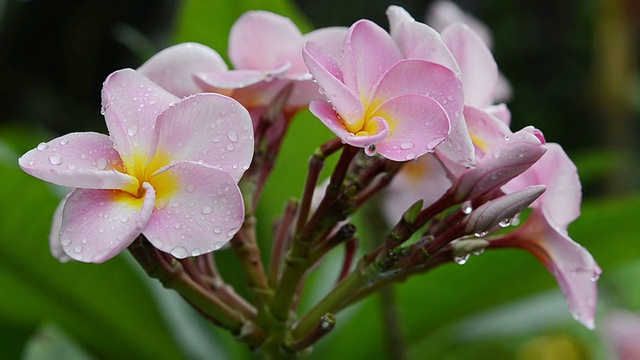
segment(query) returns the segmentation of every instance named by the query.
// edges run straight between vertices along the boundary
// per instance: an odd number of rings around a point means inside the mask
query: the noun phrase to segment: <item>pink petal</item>
[[[486,153],[491,152],[496,146],[500,145],[513,133],[504,122],[482,110],[469,106],[465,106],[464,113],[469,133],[476,147],[476,154],[478,158],[482,158]]]
[[[152,182],[164,182],[177,183],[178,187],[168,195],[159,195],[157,207],[143,233],[155,247],[178,258],[184,258],[188,256],[195,256],[216,250],[229,241],[240,228],[244,220],[244,206],[242,196],[233,178],[225,171],[190,162],[179,162],[166,168],[153,176]]]
[[[438,31],[442,31],[448,26],[455,23],[464,23],[470,27],[482,40],[490,49],[493,42],[491,31],[486,25],[470,15],[462,11],[457,4],[449,0],[437,0],[429,7],[426,22]]]
[[[160,86],[178,97],[183,97],[198,93],[203,91],[202,87],[195,81],[194,74],[201,73],[209,73],[224,72],[227,70],[227,66],[221,56],[214,50],[204,45],[196,43],[183,43],[164,49],[153,56],[137,69],[138,72],[144,75]]]
[[[53,257],[59,261],[63,263],[67,262],[72,259],[65,252],[60,241],[60,232],[62,228],[62,218],[64,206],[67,200],[71,193],[69,193],[60,202],[55,211],[53,216],[52,223],[49,235],[49,239],[50,251]]]
[[[546,143],[547,152],[533,166],[522,174],[505,185],[502,190],[509,192],[513,192],[528,186],[538,184],[547,185],[547,192],[535,202],[531,207],[541,207],[546,217],[557,227],[566,230],[569,224],[579,217],[581,200],[581,185],[576,167],[558,143]]]
[[[237,182],[251,163],[254,147],[252,121],[246,109],[232,99],[221,95],[208,93],[194,95],[179,101],[158,117],[159,140],[157,153],[166,153],[171,160],[176,162],[186,160],[201,163],[229,172]]]
[[[342,27],[329,27],[315,30],[308,33],[303,36],[303,43],[312,42],[316,43],[335,59],[341,58],[344,44],[348,32],[348,28]],[[306,66],[302,57],[300,57],[300,63],[296,62],[293,63],[291,71],[296,72],[308,72],[308,68]]]
[[[71,133],[52,140],[47,143],[42,143],[22,156],[19,160],[20,167],[29,174],[40,179],[62,186],[98,189],[119,189],[133,191],[137,191],[139,180],[126,174],[122,168],[122,161],[113,147],[113,143],[109,137],[102,134],[88,132],[86,133]]]
[[[500,104],[492,105],[483,109],[487,113],[501,120],[508,126],[511,124],[511,115],[510,111],[504,102]]]
[[[390,135],[381,143],[377,147],[378,152],[383,156],[391,160],[398,161],[412,160],[433,150],[446,136],[450,128],[449,120],[443,108],[434,100],[425,96],[413,94],[407,94],[392,99],[382,104],[372,115],[384,118],[390,127]]]
[[[236,69],[253,70],[268,70],[277,69],[286,64],[291,63],[294,58],[299,57],[302,44],[302,35],[294,23],[288,18],[272,13],[264,11],[250,11],[242,15],[233,25],[229,37],[229,58]]]
[[[342,82],[342,71],[339,65],[329,53],[314,43],[307,43],[304,48],[303,53],[305,61],[311,73],[328,99],[340,114],[343,120],[349,124],[358,127],[363,120],[364,112],[364,107],[359,97]]]
[[[442,38],[454,56],[461,69],[465,100],[465,104],[481,108],[491,105],[493,101],[494,92],[498,82],[498,72],[497,65],[490,51],[482,40],[466,25],[459,23],[447,27],[442,33]]]
[[[464,171],[470,168],[475,167],[477,163],[476,158],[475,149],[468,130],[465,118],[461,117],[456,124],[452,122],[450,131],[445,141],[436,147],[436,153],[441,160],[445,163],[447,169],[456,177],[460,176]]]
[[[461,72],[459,67],[455,59],[443,41],[439,33],[435,30],[427,25],[416,21],[403,9],[397,6],[390,6],[387,11],[390,23],[390,31],[391,35],[404,55],[408,59],[419,59],[436,63],[450,69],[460,76]]]
[[[624,310],[615,310],[606,316],[603,326],[603,334],[613,353],[611,358],[622,360],[635,360],[640,359],[640,342],[637,341],[640,339],[640,314]]]
[[[539,259],[556,278],[564,294],[574,318],[592,330],[595,326],[594,321],[597,298],[597,289],[595,281],[600,277],[601,269],[587,250],[568,237],[565,232],[559,232],[551,225],[540,211],[534,211],[526,223],[513,234],[515,238],[514,245],[528,250]]]
[[[330,130],[344,142],[357,147],[365,147],[374,144],[376,144],[383,140],[388,134],[388,125],[384,124],[382,128],[386,128],[386,133],[378,133],[375,137],[367,136],[357,136],[347,130],[336,112],[330,104],[323,100],[315,100],[310,103],[309,108],[312,114],[322,121]]]
[[[156,198],[155,190],[148,184],[144,183],[145,195],[143,199],[137,199],[128,193],[116,190],[97,190],[77,189],[72,192],[64,206],[60,235],[60,242],[65,252],[73,259],[84,262],[101,263],[112,258],[132,243],[146,225],[151,215]]]
[[[289,62],[279,68],[267,71],[261,70],[235,70],[208,72],[199,72],[195,74],[199,82],[203,83],[210,87],[222,89],[233,89],[244,88],[263,81],[271,81],[275,77],[283,75],[290,67]]]
[[[396,175],[387,189],[384,193],[382,209],[388,224],[395,224],[409,207],[419,199],[424,201],[423,206],[425,207],[430,205],[443,195],[451,185],[451,181],[448,179],[447,174],[442,164],[434,154],[425,154],[414,161],[406,162],[403,166],[400,172]]]
[[[404,57],[389,34],[383,29],[371,21],[361,20],[351,26],[345,42],[343,65],[344,82],[350,89],[357,91],[364,104],[369,104],[373,96],[374,85],[378,83],[383,74]]]
[[[464,103],[462,89],[460,80],[454,72],[440,65],[422,60],[411,59],[401,61],[396,64],[386,73],[377,86],[376,90],[374,103],[378,104],[385,100],[406,94],[417,94],[427,96],[432,98],[442,106],[446,112],[452,124],[456,123],[461,118]]]
[[[168,108],[170,104],[179,99],[171,94],[141,74],[131,69],[124,69],[112,73],[105,81],[102,93],[103,111],[108,129],[115,146],[123,161],[125,166],[131,174],[131,169],[144,168],[152,158],[156,147],[157,133],[155,126],[157,116]]]

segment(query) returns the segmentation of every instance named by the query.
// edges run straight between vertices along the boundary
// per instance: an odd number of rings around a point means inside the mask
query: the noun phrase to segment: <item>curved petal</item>
[[[502,187],[505,192],[512,192],[531,185],[542,184],[547,186],[546,193],[533,203],[531,207],[541,207],[547,219],[560,229],[566,229],[570,223],[579,217],[581,200],[581,185],[576,167],[559,144],[547,143],[545,147],[547,151],[532,167]]]
[[[374,104],[378,105],[384,101],[404,94],[417,94],[427,96],[438,102],[445,110],[451,123],[455,124],[461,118],[464,104],[462,86],[459,77],[452,71],[444,66],[423,60],[411,59],[400,61],[390,69],[376,86]]]
[[[452,122],[450,131],[446,139],[441,144],[436,147],[436,153],[441,160],[445,163],[445,167],[456,177],[460,176],[465,170],[476,166],[477,162],[474,146],[468,130],[464,115],[456,123]]]
[[[327,98],[336,108],[345,122],[350,125],[356,128],[361,128],[364,115],[364,107],[359,97],[343,83],[342,77],[343,73],[339,65],[330,54],[315,43],[310,42],[305,45],[303,52],[304,59],[311,73]]]
[[[460,69],[455,59],[443,41],[439,33],[428,25],[415,21],[405,10],[397,6],[390,6],[387,11],[387,15],[390,23],[390,34],[404,55],[408,59],[421,59],[439,64],[452,70],[459,76],[461,75]]]
[[[36,148],[23,155],[18,161],[21,168],[29,174],[40,179],[59,185],[77,188],[104,189],[119,189],[129,191],[137,191],[138,185],[137,179],[124,173],[122,169],[122,161],[114,148],[113,143],[109,137],[102,134],[89,132],[85,133],[71,133],[41,144]]]
[[[595,326],[594,321],[597,298],[597,289],[595,281],[599,278],[601,270],[590,253],[586,249],[575,242],[563,232],[559,232],[548,222],[540,211],[534,211],[526,223],[513,234],[515,236],[514,245],[526,249],[539,259],[546,268],[553,274],[561,288],[569,305],[570,310],[574,318],[592,330]]]
[[[197,43],[183,43],[165,49],[157,53],[138,68],[137,71],[144,75],[160,86],[178,97],[183,97],[204,91],[196,80],[193,74],[202,73],[210,73],[225,72],[228,68],[221,56],[214,50],[204,45]]]
[[[501,104],[492,105],[484,108],[483,110],[489,114],[501,120],[508,126],[511,124],[511,113],[506,104],[500,103]]]
[[[267,70],[279,68],[287,63],[291,63],[293,58],[298,57],[302,44],[302,35],[294,23],[288,18],[266,11],[250,11],[245,13],[235,22],[230,31],[228,52],[230,61],[236,69],[255,70]]]
[[[59,261],[65,263],[73,259],[68,256],[64,250],[60,241],[60,232],[62,228],[62,218],[64,206],[67,200],[71,193],[68,193],[60,202],[55,211],[53,216],[52,223],[49,235],[49,239],[50,251],[53,257]]]
[[[328,27],[315,30],[303,35],[303,44],[310,42],[315,42],[334,58],[337,59],[341,57],[343,53],[344,43],[349,29],[345,27]],[[308,69],[305,65],[303,58],[300,56],[300,62],[293,62],[291,71],[298,72],[308,72]]]
[[[185,160],[202,163],[229,172],[237,182],[251,163],[254,147],[252,122],[248,111],[234,100],[221,95],[209,93],[192,95],[176,103],[158,117],[158,125],[159,137],[157,154],[166,154],[166,158],[176,162]],[[166,162],[155,167],[151,163],[150,168],[158,168],[168,163]],[[163,156],[155,156],[161,160]]]
[[[152,158],[156,147],[157,137],[157,132],[155,128],[156,119],[159,114],[168,108],[170,104],[179,99],[171,94],[141,74],[131,69],[124,69],[112,73],[105,81],[102,92],[103,112],[110,135],[113,140],[116,149],[120,155],[125,166],[132,175],[138,168],[143,169]]]
[[[244,206],[242,196],[234,180],[227,172],[217,169],[191,162],[180,162],[169,166],[153,176],[152,182],[161,182],[168,181],[177,182],[178,186],[171,195],[158,201],[158,205],[143,233],[152,244],[160,250],[170,253],[177,258],[184,258],[188,256],[195,256],[216,250],[229,241],[240,228],[244,220]]]
[[[434,100],[425,96],[413,94],[407,94],[392,99],[382,104],[372,115],[384,118],[389,125],[390,135],[377,146],[377,151],[383,156],[391,160],[398,161],[412,160],[433,150],[446,136],[450,129],[449,120],[443,108]]]
[[[113,257],[130,245],[146,226],[153,210],[156,197],[154,189],[146,183],[142,186],[146,189],[144,198],[138,199],[128,193],[116,190],[97,190],[77,189],[72,192],[64,206],[60,235],[60,242],[65,252],[73,259],[84,262],[101,263]]]
[[[482,110],[469,106],[465,106],[464,113],[469,133],[476,148],[476,155],[480,158],[497,146],[503,143],[505,139],[509,137],[512,133],[508,126],[504,122]]]
[[[361,20],[351,26],[345,42],[343,64],[344,83],[352,90],[357,91],[364,104],[369,104],[373,96],[373,89],[385,72],[404,57],[389,34],[383,29],[371,21]]]
[[[492,104],[495,91],[498,81],[498,70],[497,65],[490,51],[483,41],[466,24],[458,23],[450,26],[443,30],[442,35],[443,40],[453,54],[462,71],[462,78],[464,90],[465,104],[481,108],[488,106]]]
[[[271,81],[275,77],[283,75],[290,67],[290,63],[287,63],[279,68],[267,71],[265,70],[234,70],[210,72],[199,72],[195,74],[199,82],[205,83],[209,87],[221,89],[232,89],[245,88],[263,81]]]

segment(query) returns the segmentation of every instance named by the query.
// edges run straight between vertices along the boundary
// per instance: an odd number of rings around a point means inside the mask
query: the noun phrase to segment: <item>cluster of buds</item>
[[[347,28],[325,28],[303,35],[289,19],[263,11],[247,12],[232,26],[229,41],[230,70],[217,51],[196,43],[179,44],[161,51],[136,70],[126,69],[110,74],[103,86],[103,112],[110,134],[72,133],[41,144],[18,160],[22,169],[33,176],[72,189],[55,212],[50,241],[52,254],[62,261],[104,262],[127,248],[148,273],[179,293],[203,315],[267,356],[293,356],[306,350],[334,327],[336,313],[387,285],[449,262],[465,263],[472,254],[505,247],[527,249],[555,275],[575,318],[589,328],[593,327],[599,267],[587,251],[568,237],[567,226],[580,215],[581,188],[576,169],[559,145],[546,142],[541,132],[531,126],[512,133],[508,108],[496,103],[503,83],[487,43],[463,22],[449,25],[440,32],[413,19],[404,9],[392,5],[388,10],[390,32],[364,19]],[[291,122],[297,112],[307,108],[337,136],[319,147],[311,157],[301,198],[290,201],[274,227],[269,262],[265,267],[259,245],[266,246],[256,231],[256,210]],[[342,245],[346,252],[336,285],[306,313],[297,314],[297,304],[307,274],[332,250]],[[358,251],[358,232],[350,217],[374,198],[390,224],[370,253]],[[224,280],[216,266],[214,253],[228,243],[242,266],[253,298],[243,298]],[[326,157],[339,157],[327,182],[319,184]],[[382,227],[365,221],[360,226]],[[528,219],[518,219],[523,210]]]

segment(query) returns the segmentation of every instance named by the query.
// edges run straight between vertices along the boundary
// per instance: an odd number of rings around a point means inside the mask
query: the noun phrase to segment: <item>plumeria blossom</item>
[[[370,155],[376,151],[388,159],[398,161],[412,160],[433,150],[449,133],[451,122],[457,122],[461,114],[463,100],[460,81],[456,73],[441,65],[420,59],[407,59],[394,39],[382,28],[370,21],[360,20],[350,27],[344,47],[344,56],[339,60],[316,42],[308,42],[304,48],[304,60],[328,101],[311,101],[310,111],[316,116],[345,143],[367,149]]]
[[[103,262],[118,254],[142,234],[157,248],[178,258],[194,256],[221,248],[238,231],[244,219],[244,204],[237,183],[249,166],[253,153],[253,136],[250,115],[235,100],[216,94],[198,94],[181,99],[167,92],[134,70],[126,69],[110,74],[103,86],[103,112],[110,135],[89,132],[68,134],[39,145],[19,158],[19,164],[24,171],[43,180],[59,185],[74,188],[62,202],[56,211],[51,234],[52,252],[62,260],[73,259],[85,262]]]
[[[204,45],[193,43],[179,44],[159,52],[140,67],[139,71],[161,86],[178,96],[185,96],[200,92],[217,92],[233,97],[247,108],[259,110],[270,104],[289,84],[294,84],[286,108],[291,112],[307,106],[310,101],[321,97],[302,58],[301,49],[306,41],[315,41],[320,43],[337,56],[346,34],[346,28],[334,27],[319,29],[303,35],[290,19],[267,11],[251,11],[242,15],[234,24],[230,32],[228,54],[234,70],[230,70],[216,51]]]
[[[570,223],[580,216],[581,188],[576,167],[558,144],[549,143],[545,146],[547,150],[540,160],[525,172],[502,187],[503,191],[509,193],[517,191],[532,185],[546,185],[547,191],[529,206],[535,210],[524,225],[504,238],[497,239],[496,246],[510,246],[522,248],[530,252],[540,260],[556,278],[567,300],[575,318],[589,328],[593,328],[597,297],[597,290],[595,282],[602,271],[589,252],[583,247],[573,241],[568,235],[567,229]]]

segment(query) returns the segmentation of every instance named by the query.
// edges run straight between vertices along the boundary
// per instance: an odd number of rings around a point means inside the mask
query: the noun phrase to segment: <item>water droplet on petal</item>
[[[180,246],[176,246],[178,247],[175,247],[170,251],[173,256],[177,258],[184,258],[188,256],[189,254],[188,250],[185,248]]]
[[[88,156],[86,155],[88,154],[81,154],[80,157],[82,160],[86,160]]]
[[[67,139],[63,139],[60,141],[60,145],[64,146],[65,145],[69,143],[69,140]]]
[[[405,156],[406,161],[407,160],[412,160],[416,158],[417,157],[415,153],[410,153]]]
[[[129,220],[130,219],[126,216],[124,216],[119,220],[123,223],[127,223]]]
[[[42,142],[37,145],[37,149],[41,151],[46,150],[50,147],[46,144],[47,143]]]
[[[234,150],[235,147],[234,146],[232,143],[230,143],[226,145],[227,150],[231,151]]]
[[[194,256],[198,256],[202,254],[202,251],[199,249],[196,248],[191,251],[191,256],[196,257]]]
[[[127,134],[130,136],[134,136],[137,132],[138,128],[135,124],[131,126],[127,129]]]
[[[232,130],[230,130],[227,135],[228,135],[229,140],[234,141],[232,142],[237,142],[238,140],[238,135],[236,131]]]
[[[71,243],[71,239],[67,238],[62,238],[60,242],[62,246],[67,246]]]
[[[510,226],[512,221],[512,219],[505,219],[499,222],[499,226],[505,228]]]
[[[370,144],[372,145],[366,146],[364,150],[366,155],[371,156],[375,155],[377,152],[376,145],[374,144]]]
[[[415,147],[415,144],[411,141],[405,141],[407,142],[403,142],[400,146],[401,149],[406,150],[411,149]]]
[[[180,229],[181,227],[181,223],[178,222],[174,224],[174,228],[176,229]]]
[[[187,192],[191,192],[190,193],[194,192],[195,188],[194,185],[188,185],[186,188]]]
[[[213,228],[214,233],[219,234],[223,231],[222,230],[219,226],[217,226]]]
[[[57,153],[53,153],[49,158],[51,164],[56,165],[60,165],[63,161],[63,159],[61,155]]]
[[[475,237],[480,238],[485,236],[488,235],[489,232],[487,231],[480,231],[482,232],[478,232],[474,234]]]
[[[202,214],[209,214],[213,212],[213,211],[212,207],[207,206],[202,209]]]
[[[104,158],[98,158],[100,159],[96,160],[96,164],[95,166],[99,169],[103,170],[106,168],[107,164],[107,160]]]

